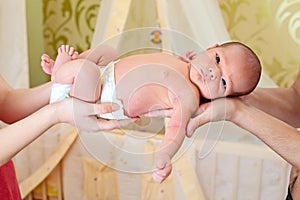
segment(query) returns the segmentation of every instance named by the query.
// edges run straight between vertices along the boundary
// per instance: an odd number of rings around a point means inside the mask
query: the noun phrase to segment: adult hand
[[[98,104],[89,103],[73,98],[69,98],[67,99],[50,105],[55,106],[56,114],[57,112],[58,122],[69,123],[73,125],[82,130],[88,131],[92,131],[109,130],[125,126],[137,120],[137,118],[122,120],[109,120],[98,118],[97,115],[111,112],[119,109],[118,105],[110,103],[106,103]]]
[[[221,99],[213,100],[212,102],[201,104],[197,112],[195,117],[190,119],[188,124],[187,127],[187,137],[191,137],[197,128],[209,122],[213,122],[225,120],[231,119],[230,118],[235,109],[235,105],[237,102],[241,102],[239,98],[219,98]]]
[[[237,98],[222,98],[211,101],[213,102],[205,103],[201,104],[197,111],[189,121],[186,134],[189,137],[191,137],[197,128],[209,122],[213,122],[225,120],[230,120],[234,112],[237,108],[237,104],[242,102],[240,98],[236,97]],[[173,109],[167,109],[165,110],[161,110],[151,111],[145,114],[145,116],[150,117],[169,117],[172,115]]]

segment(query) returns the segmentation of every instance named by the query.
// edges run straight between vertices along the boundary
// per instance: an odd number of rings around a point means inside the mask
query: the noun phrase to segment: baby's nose
[[[215,80],[217,78],[218,74],[218,70],[214,69],[216,68],[210,67],[209,70],[209,76],[210,80]]]

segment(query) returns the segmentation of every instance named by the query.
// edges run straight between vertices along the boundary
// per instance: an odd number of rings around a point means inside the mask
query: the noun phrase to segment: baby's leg
[[[70,83],[69,79],[67,80],[55,80],[57,79],[56,76],[57,76],[56,73],[61,66],[62,68],[62,65],[72,60],[72,57],[69,52],[67,48],[63,45],[58,49],[58,54],[55,62],[52,67],[50,71],[51,71],[52,76],[51,77],[51,81],[57,83],[62,83],[59,81],[62,81]],[[70,75],[72,74],[70,71]]]
[[[88,60],[84,59],[77,59],[71,61],[64,64],[58,68],[55,74],[55,82],[63,84],[72,84],[71,90],[70,92],[70,96],[89,102],[95,102],[99,100],[101,91],[101,76],[99,68],[96,64]]]
[[[81,61],[81,66],[79,71],[78,72],[76,77],[75,77],[73,86],[71,88],[70,95],[88,102],[96,102],[99,100],[101,93],[101,75],[99,66],[94,63],[94,62],[84,59],[80,59],[79,61]]]

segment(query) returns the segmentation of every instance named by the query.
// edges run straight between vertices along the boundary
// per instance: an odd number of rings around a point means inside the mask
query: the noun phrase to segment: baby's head
[[[261,64],[256,54],[247,46],[239,42],[230,42],[220,45],[216,45],[196,55],[191,61],[190,80],[198,86],[202,97],[209,99],[214,99],[222,97],[247,95],[252,92],[258,84],[261,73]]]

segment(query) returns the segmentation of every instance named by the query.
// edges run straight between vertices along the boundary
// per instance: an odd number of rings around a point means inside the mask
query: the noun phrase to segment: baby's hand
[[[192,50],[188,51],[183,55],[181,55],[180,54],[179,59],[185,62],[189,62],[194,59],[195,55],[196,57],[196,52],[195,52]]]
[[[152,175],[153,178],[155,182],[161,183],[169,176],[172,170],[171,159],[169,155],[165,154],[161,154],[157,156],[156,161],[156,167],[153,172]]]

